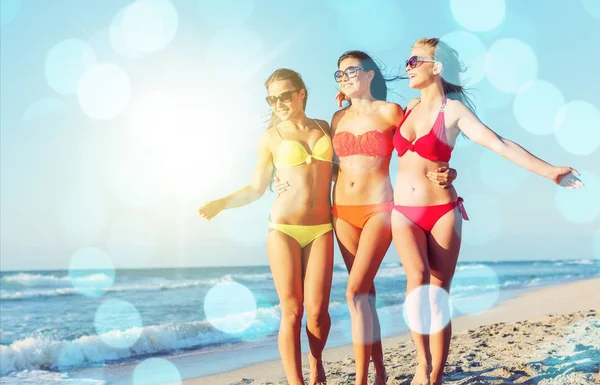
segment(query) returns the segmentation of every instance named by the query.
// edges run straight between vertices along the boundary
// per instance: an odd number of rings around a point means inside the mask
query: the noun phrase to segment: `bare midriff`
[[[312,225],[331,223],[331,207],[330,203],[332,167],[330,162],[315,160],[313,159],[311,163],[277,170],[276,175],[280,180],[290,182],[287,190],[277,197],[270,212],[270,221],[279,224]]]
[[[340,159],[339,171],[334,186],[333,202],[337,205],[360,205],[375,204],[387,202],[393,200],[393,193],[389,173],[389,168],[390,156],[378,156],[350,155]]]

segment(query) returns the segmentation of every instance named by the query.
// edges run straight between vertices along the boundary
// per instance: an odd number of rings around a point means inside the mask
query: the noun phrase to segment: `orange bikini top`
[[[341,157],[353,155],[380,156],[389,156],[393,151],[394,147],[391,139],[381,132],[375,130],[371,130],[362,134],[356,135],[347,131],[343,131],[335,134],[333,138],[333,146],[337,155]]]

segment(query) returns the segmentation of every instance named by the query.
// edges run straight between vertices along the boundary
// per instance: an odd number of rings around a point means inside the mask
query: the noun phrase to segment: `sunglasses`
[[[334,76],[334,77],[337,83],[341,82],[344,76],[345,75],[346,75],[348,79],[356,77],[359,70],[364,71],[365,71],[362,67],[351,66],[347,68],[344,71],[340,70],[335,71]]]
[[[419,64],[420,63],[424,62],[437,63],[437,61],[435,60],[429,59],[419,56],[411,56],[405,63],[405,67],[409,67],[412,69],[416,68]]]
[[[278,100],[279,100],[283,103],[287,103],[291,102],[292,98],[292,94],[296,92],[299,92],[299,90],[294,90],[290,91],[287,91],[282,93],[278,96],[268,96],[265,98],[267,102],[270,106],[274,106],[276,105]]]

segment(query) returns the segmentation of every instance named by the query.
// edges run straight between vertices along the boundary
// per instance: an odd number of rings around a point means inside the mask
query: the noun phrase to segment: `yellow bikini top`
[[[311,151],[309,154],[299,141],[291,140],[287,140],[282,137],[279,131],[275,128],[282,141],[279,146],[273,154],[273,160],[274,164],[277,169],[296,166],[300,165],[304,163],[310,164],[313,158],[318,160],[331,162],[333,157],[333,151],[330,138],[315,119],[315,122],[323,132],[324,135],[318,139]]]

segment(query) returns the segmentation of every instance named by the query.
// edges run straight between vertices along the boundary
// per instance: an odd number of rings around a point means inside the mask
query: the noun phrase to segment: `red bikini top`
[[[393,151],[394,147],[391,139],[383,133],[376,130],[371,130],[357,136],[347,131],[343,131],[335,134],[333,138],[333,146],[336,153],[339,157],[354,155],[379,156],[389,156]]]
[[[436,119],[430,131],[425,135],[412,142],[406,139],[401,133],[401,129],[402,125],[416,106],[416,105],[406,113],[393,137],[393,144],[398,153],[399,157],[403,156],[407,150],[415,152],[420,156],[426,159],[433,161],[449,162],[451,157],[452,147],[446,143],[446,136],[444,114],[444,110],[446,103],[446,98],[444,98]],[[421,102],[419,101],[417,105]]]

